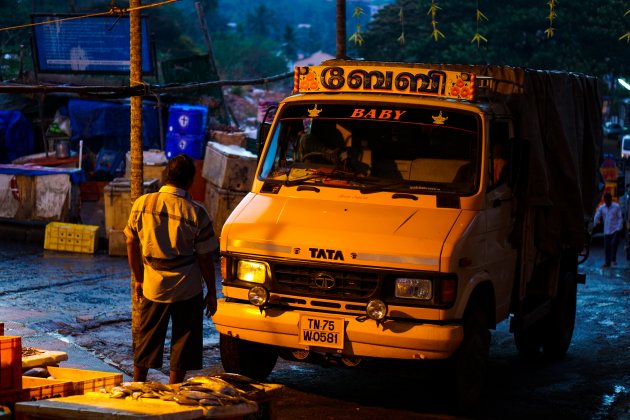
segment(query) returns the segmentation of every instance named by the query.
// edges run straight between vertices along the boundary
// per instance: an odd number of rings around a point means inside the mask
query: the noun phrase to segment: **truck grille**
[[[365,298],[371,296],[377,291],[379,278],[376,273],[372,273],[306,266],[299,266],[278,264],[272,267],[275,283],[278,287],[278,292],[302,294],[318,297],[352,299]]]

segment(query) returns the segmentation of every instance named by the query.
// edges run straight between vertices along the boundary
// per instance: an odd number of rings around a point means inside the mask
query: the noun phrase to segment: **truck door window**
[[[510,154],[509,149],[509,122],[506,120],[497,120],[492,122],[490,129],[490,141],[491,147],[490,152],[490,164],[488,165],[490,172],[490,178],[492,187],[500,185],[508,181],[509,175],[509,158]]]
[[[416,193],[451,193],[461,195],[470,195],[476,192],[479,182],[480,119],[474,113],[428,108],[406,108],[384,104],[335,104],[288,105],[281,110],[265,157],[260,176],[266,181],[291,185],[295,183],[314,183],[339,188],[354,188],[363,191],[396,191]]]

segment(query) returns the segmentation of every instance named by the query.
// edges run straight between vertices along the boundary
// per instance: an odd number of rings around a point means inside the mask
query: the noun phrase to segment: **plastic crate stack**
[[[207,107],[195,105],[174,104],[169,107],[168,128],[165,150],[167,159],[170,159],[180,154],[185,154],[196,160],[201,160],[203,157],[208,111]]]

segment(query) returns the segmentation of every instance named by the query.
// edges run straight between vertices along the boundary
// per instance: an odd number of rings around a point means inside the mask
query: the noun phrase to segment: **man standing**
[[[597,225],[601,219],[603,223],[605,254],[605,263],[602,267],[610,267],[611,263],[616,266],[616,257],[619,240],[619,237],[623,227],[623,221],[621,209],[618,203],[612,201],[612,195],[607,191],[604,195],[604,203],[597,208],[594,219],[594,224]]]
[[[193,201],[188,193],[195,175],[194,161],[189,156],[179,155],[169,161],[164,172],[164,185],[158,192],[143,195],[134,202],[125,231],[129,264],[132,273],[136,295],[140,301],[140,320],[134,354],[134,381],[146,381],[148,369],[162,367],[164,346],[169,320],[172,322],[171,333],[170,384],[183,382],[186,371],[202,369],[203,333],[203,310],[205,305],[207,318],[215,314],[217,306],[213,252],[218,246],[211,221],[205,209]],[[208,293],[203,298],[203,281]]]

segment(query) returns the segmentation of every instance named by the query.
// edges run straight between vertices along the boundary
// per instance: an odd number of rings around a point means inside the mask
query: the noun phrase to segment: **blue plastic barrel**
[[[172,104],[169,108],[168,129],[168,133],[191,135],[200,135],[205,133],[206,129],[208,111],[207,107],[195,105]]]
[[[205,134],[194,135],[180,134],[169,132],[166,137],[166,144],[165,151],[167,159],[169,159],[180,154],[185,154],[196,160],[203,159],[205,140]]]

